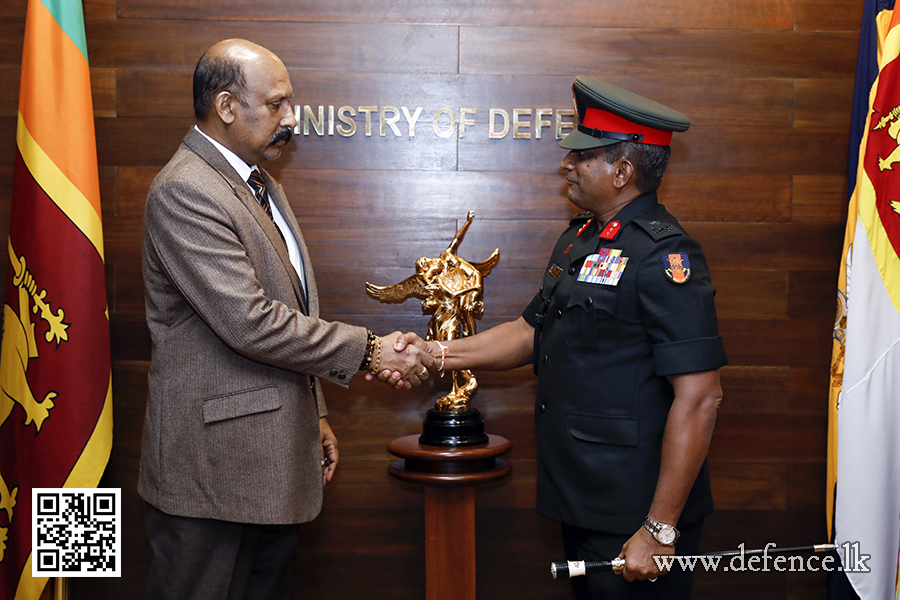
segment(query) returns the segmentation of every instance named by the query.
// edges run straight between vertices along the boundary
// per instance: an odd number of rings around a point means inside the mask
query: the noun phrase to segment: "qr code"
[[[121,571],[119,518],[121,503],[121,490],[116,488],[104,489],[82,488],[34,488],[32,492],[33,510],[32,537],[33,541],[32,572],[33,577],[119,577]]]

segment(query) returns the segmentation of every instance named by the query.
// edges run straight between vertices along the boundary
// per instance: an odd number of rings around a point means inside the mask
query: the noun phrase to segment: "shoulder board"
[[[648,218],[644,217],[638,217],[632,220],[638,226],[644,230],[654,241],[659,240],[676,235],[683,235],[683,232],[678,225],[652,217]]]
[[[570,220],[569,225],[572,226],[584,223],[594,217],[594,213],[587,211],[577,215]]]

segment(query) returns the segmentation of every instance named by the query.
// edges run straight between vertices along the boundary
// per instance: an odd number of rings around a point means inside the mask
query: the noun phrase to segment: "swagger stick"
[[[609,570],[619,570],[625,567],[625,558],[616,558],[608,561],[568,561],[551,563],[550,571],[553,579],[574,577]],[[697,555],[691,555],[692,558],[713,557],[776,555],[790,555],[811,552],[816,553],[836,550],[839,546],[832,544],[820,544],[807,546],[783,548],[772,547],[768,546],[764,549],[749,550],[745,551],[741,550],[713,552]]]

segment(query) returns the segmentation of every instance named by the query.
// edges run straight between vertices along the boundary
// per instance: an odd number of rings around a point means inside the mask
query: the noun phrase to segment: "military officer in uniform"
[[[660,572],[653,555],[697,553],[702,519],[713,511],[709,477],[705,459],[722,393],[717,370],[727,363],[717,325],[713,288],[703,251],[656,198],[668,160],[672,133],[685,131],[691,122],[681,113],[610,84],[587,77],[577,77],[573,87],[578,115],[577,129],[559,143],[570,151],[561,163],[568,182],[568,199],[586,212],[574,218],[553,249],[540,290],[519,318],[468,338],[427,345],[442,369],[509,369],[533,362],[538,381],[535,415],[538,450],[537,511],[561,522],[568,560],[607,560],[618,555],[626,559],[625,570],[572,579],[576,598],[690,598],[691,572]]]

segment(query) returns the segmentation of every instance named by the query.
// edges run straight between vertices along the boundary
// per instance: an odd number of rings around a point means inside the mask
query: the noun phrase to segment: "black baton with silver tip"
[[[564,578],[570,578],[603,571],[612,570],[617,570],[625,567],[625,558],[616,558],[608,561],[576,561],[554,562],[550,564],[551,575],[553,579]]]
[[[617,558],[607,561],[568,561],[551,563],[550,571],[553,579],[575,577],[610,570],[619,570],[625,567],[625,558]],[[807,546],[783,548],[771,547],[760,549],[744,551],[740,550],[713,552],[697,555],[691,555],[691,558],[712,557],[754,556],[766,555],[770,556],[783,555],[792,555],[809,552],[817,553],[835,550],[839,547],[833,544],[819,544]]]

